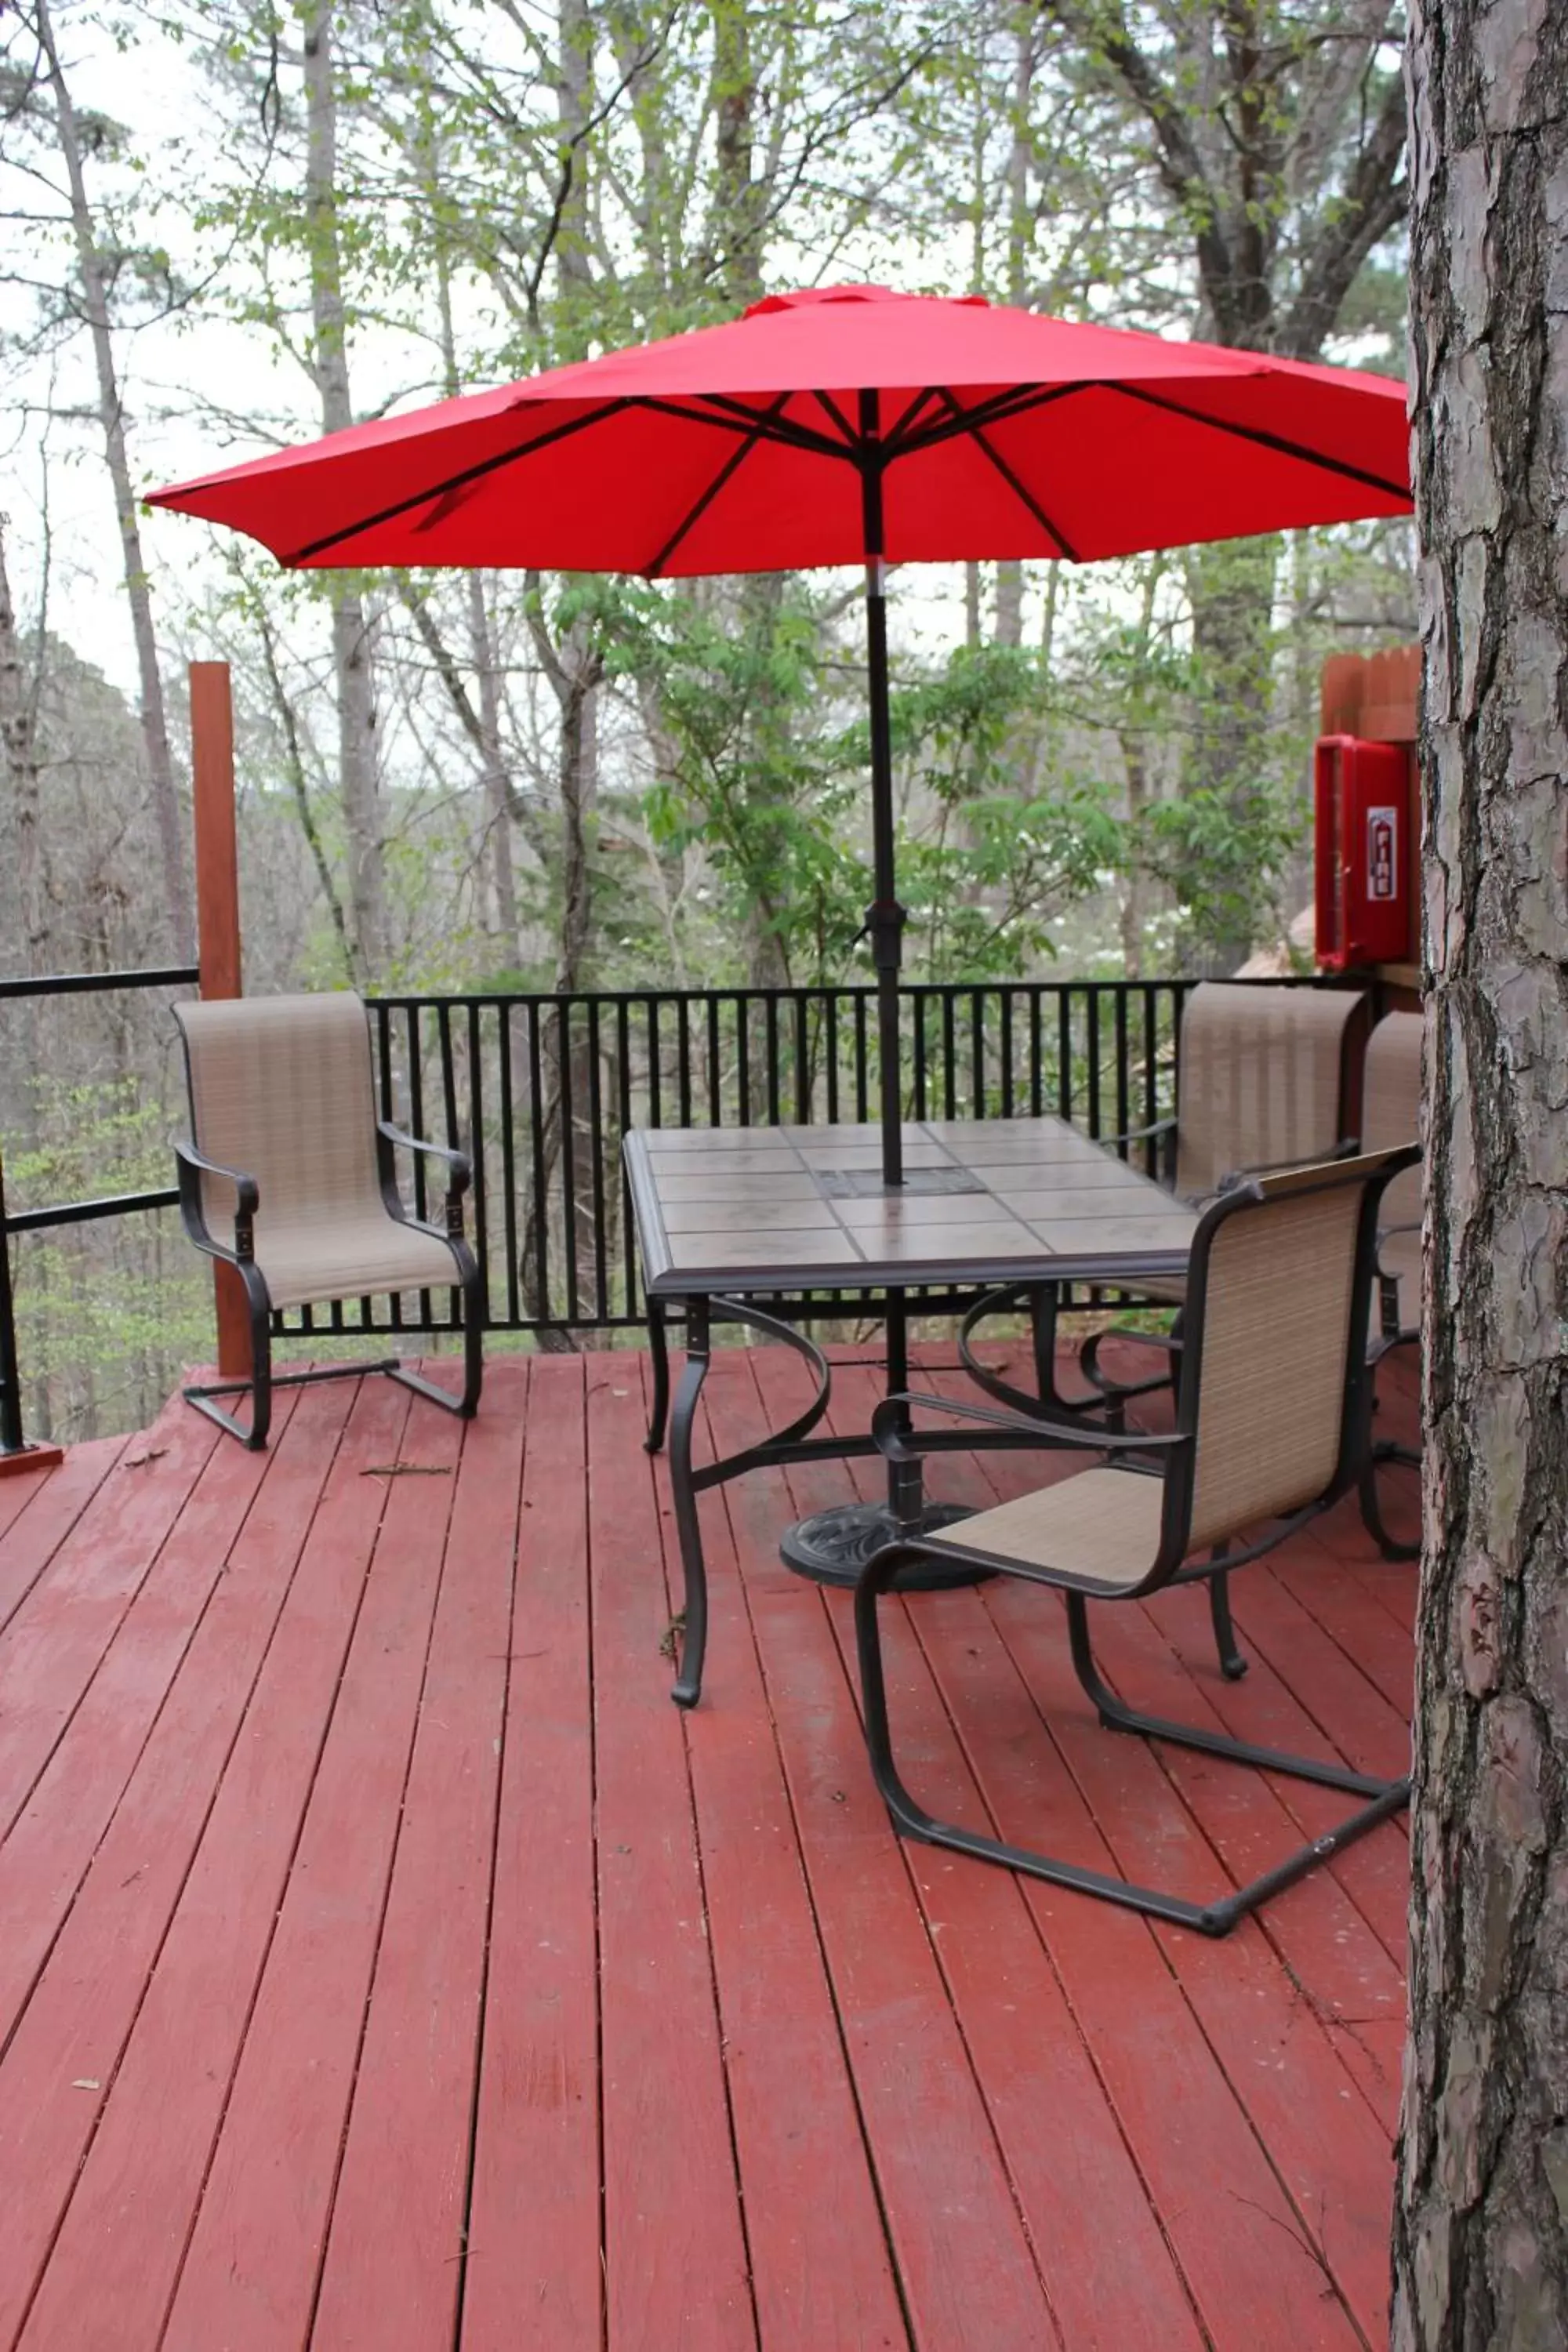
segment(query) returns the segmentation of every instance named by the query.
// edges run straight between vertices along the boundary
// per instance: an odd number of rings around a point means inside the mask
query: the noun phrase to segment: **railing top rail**
[[[385,1011],[416,1011],[433,1006],[531,1006],[626,1005],[726,1003],[780,1003],[821,998],[875,1000],[877,992],[872,982],[825,981],[771,986],[741,983],[687,988],[656,984],[615,990],[538,991],[434,991],[424,992],[370,992],[365,1002]],[[1199,978],[1161,975],[1143,980],[1119,978],[1031,978],[900,982],[900,996],[933,999],[1030,993],[1081,995],[1093,992],[1139,996],[1152,990],[1185,992],[1199,984]],[[1321,987],[1340,984],[1342,976],[1327,972],[1247,977],[1237,984]]]
[[[0,1000],[153,988],[195,984],[200,976],[196,966],[172,966],[106,972],[88,972],[0,978]]]
[[[20,1234],[58,1226],[92,1222],[124,1214],[179,1205],[178,1188],[163,1188],[9,1212],[4,1215],[3,1224],[5,1234]]]

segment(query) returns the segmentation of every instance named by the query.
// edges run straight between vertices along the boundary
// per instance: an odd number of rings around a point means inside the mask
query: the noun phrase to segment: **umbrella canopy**
[[[242,529],[291,567],[517,567],[674,576],[867,562],[874,879],[868,927],[878,972],[883,1173],[889,1187],[902,1182],[898,1067],[901,909],[896,898],[883,562],[1020,558],[1089,560],[1270,530],[1409,512],[1408,439],[1403,386],[1384,378],[1043,317],[971,298],[949,300],[861,286],[768,297],[736,321],[630,349],[344,432],[155,493],[151,502]]]
[[[245,530],[291,566],[462,565],[680,575],[793,569],[858,562],[1036,557],[1083,561],[1255,532],[1410,510],[1404,387],[1383,378],[1039,316],[1012,309],[857,287],[766,298],[735,322],[677,336],[343,432],[154,494],[153,501]]]

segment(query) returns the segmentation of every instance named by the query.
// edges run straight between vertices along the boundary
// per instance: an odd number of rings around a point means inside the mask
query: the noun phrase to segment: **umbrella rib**
[[[899,451],[898,455],[920,454],[965,432],[1003,423],[1096,386],[1089,383],[1076,383],[1046,386],[1014,387],[966,410],[949,392],[943,395],[952,401],[956,418],[921,426]]]
[[[793,421],[752,408],[742,401],[717,394],[694,395],[708,404],[701,407],[687,406],[676,400],[641,394],[632,404],[658,413],[736,433],[751,433],[762,426],[762,437],[819,456],[847,458],[851,453],[830,437]],[[784,397],[794,397],[793,388]]]
[[[1109,383],[1103,387],[1194,423],[1250,442],[1402,499],[1408,507],[1411,498],[1409,487],[1259,428],[1208,415],[1131,383]]]
[[[994,448],[982,430],[971,425],[968,432],[975,446],[993,466],[1040,527],[1046,530],[1062,555],[1074,562],[1081,560],[1060,529],[1045,511],[1005,458]],[[950,390],[943,390],[939,396],[955,417],[963,417],[964,412]]]
[[[928,387],[916,394],[884,439],[884,446],[889,457],[900,454],[900,446],[906,432],[910,429],[926,404],[937,396],[934,388]]]
[[[659,574],[677,548],[764,436],[764,425],[781,411],[792,394],[781,394],[772,407],[710,479],[645,571],[644,577],[652,578]]]
[[[298,565],[430,501],[439,500],[502,467],[619,413],[632,404],[619,399],[550,429],[528,442],[501,451],[432,485],[426,486],[382,509],[337,529],[279,559],[287,565]]]
[[[811,395],[831,418],[843,436],[847,453],[857,448],[858,437],[853,428],[830,394],[824,390],[816,389]]]

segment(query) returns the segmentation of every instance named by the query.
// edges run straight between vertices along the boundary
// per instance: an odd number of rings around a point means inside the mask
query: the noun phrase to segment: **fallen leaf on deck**
[[[452,1475],[451,1465],[427,1465],[400,1464],[390,1465],[367,1466],[360,1475],[368,1477],[391,1477],[405,1475],[425,1475],[440,1476]]]

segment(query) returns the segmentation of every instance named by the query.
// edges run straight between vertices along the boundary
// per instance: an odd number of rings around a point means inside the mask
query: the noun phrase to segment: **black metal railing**
[[[163,1208],[178,1202],[174,1187],[146,1190],[7,1212],[4,1181],[4,1158],[0,1151],[0,1457],[25,1452],[22,1408],[22,1380],[17,1350],[10,1236]],[[0,1003],[125,991],[133,992],[195,985],[200,977],[195,966],[172,966],[103,972],[84,972],[0,980]]]
[[[621,1168],[620,1140],[630,1127],[860,1124],[877,1116],[875,991],[863,986],[534,995],[395,996],[371,1003],[384,1115],[469,1151],[473,1160],[472,1230],[493,1328],[531,1332],[631,1328],[643,1320],[628,1195]],[[905,1112],[914,1119],[1059,1114],[1100,1136],[1146,1126],[1173,1102],[1180,1009],[1190,982],[1163,982],[912,985],[901,992]],[[455,1307],[438,1295],[376,1306],[353,1303],[279,1318],[279,1328],[300,1332],[456,1328]],[[826,1318],[841,1303],[836,1292],[812,1293]],[[422,1168],[413,1175],[416,1213],[426,1213]]]
[[[470,1232],[484,1277],[490,1329],[538,1336],[636,1328],[643,1314],[620,1144],[631,1126],[861,1123],[877,1116],[875,992],[849,986],[768,990],[650,990],[619,993],[401,995],[374,999],[369,1006],[384,1116],[471,1153]],[[918,1119],[1057,1114],[1101,1137],[1148,1127],[1175,1102],[1179,1018],[1190,982],[1043,981],[907,987],[901,992],[905,1115]],[[7,1244],[13,1236],[174,1205],[173,1187],[7,1211],[0,1196],[0,1453],[21,1447],[21,1385]],[[457,1328],[456,1298],[437,1293],[298,1311],[276,1319],[280,1332],[447,1331]],[[0,998],[188,985],[195,972],[175,969],[0,982]],[[411,1175],[416,1213],[430,1213],[422,1161]],[[830,1290],[807,1302],[826,1319],[844,1303]]]

